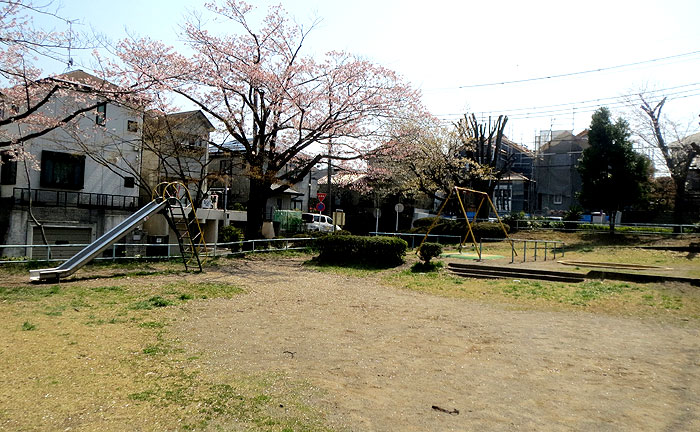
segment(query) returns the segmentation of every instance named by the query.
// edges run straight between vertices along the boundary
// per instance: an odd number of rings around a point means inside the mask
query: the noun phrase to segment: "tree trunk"
[[[33,209],[32,191],[31,184],[31,179],[26,158],[23,163],[26,176],[28,191],[28,211],[29,215],[32,220],[40,229],[41,234],[44,245],[48,246],[49,245],[45,230],[44,224],[38,221],[34,214]],[[51,259],[51,251],[50,247],[47,247],[47,261]],[[32,232],[32,239],[33,237],[33,230]]]
[[[685,179],[682,181],[678,180],[678,182],[674,177],[675,189],[675,199],[673,215],[674,224],[681,225],[684,221],[686,204],[685,199],[686,201]],[[675,233],[680,233],[682,229],[678,226],[673,228]]]
[[[497,184],[497,180],[479,180],[474,183],[474,189],[487,194],[491,200]],[[475,200],[477,204],[481,202],[482,198],[484,199],[483,203],[477,215],[477,219],[483,219],[488,220],[490,213],[492,210],[491,206],[486,198],[481,195],[475,195]]]
[[[611,210],[609,213],[609,219],[610,217],[609,224],[609,231],[610,235],[614,235],[615,233],[615,227],[617,212],[617,210]]]
[[[262,226],[265,216],[265,207],[271,191],[269,183],[254,179],[250,179],[250,188],[249,197],[247,205],[247,220],[245,234],[246,240],[262,238]]]

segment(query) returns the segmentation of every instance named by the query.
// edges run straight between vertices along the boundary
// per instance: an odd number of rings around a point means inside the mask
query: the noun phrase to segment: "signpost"
[[[404,208],[403,204],[399,203],[395,205],[396,217],[396,225],[395,232],[399,232],[398,231],[399,213],[403,211],[404,209]]]
[[[343,210],[339,209],[333,212],[333,221],[334,225],[339,225],[337,226],[343,227],[345,224],[345,214]],[[335,226],[334,229],[335,231]]]

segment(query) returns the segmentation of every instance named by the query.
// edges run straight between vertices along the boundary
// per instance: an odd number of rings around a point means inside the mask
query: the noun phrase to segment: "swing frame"
[[[495,214],[498,221],[503,231],[511,246],[513,252],[517,257],[517,253],[515,250],[513,241],[508,234],[498,213],[488,193],[472,189],[456,186],[454,186],[450,191],[447,198],[443,203],[438,212],[434,220],[430,226],[416,251],[418,252],[430,233],[437,223],[442,212],[454,192],[457,197],[461,209],[466,221],[468,231],[463,240],[460,239],[459,252],[461,253],[463,247],[466,243],[468,238],[471,237],[472,244],[478,255],[478,261],[482,261],[481,249],[477,247],[476,240],[472,228],[472,224],[476,223],[477,216],[485,201],[487,201]],[[464,192],[468,194],[472,194],[482,197],[475,212],[471,224],[459,192]]]

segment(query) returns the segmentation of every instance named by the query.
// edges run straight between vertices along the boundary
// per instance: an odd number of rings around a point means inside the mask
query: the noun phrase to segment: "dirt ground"
[[[360,278],[316,271],[302,266],[302,259],[287,259],[275,263],[253,260],[206,274],[208,279],[230,281],[244,286],[249,292],[231,299],[193,303],[176,330],[187,350],[203,354],[203,372],[213,375],[231,373],[273,373],[308,382],[319,389],[332,426],[340,430],[365,431],[566,430],[587,431],[700,431],[700,330],[691,325],[683,327],[646,320],[603,316],[577,312],[517,311],[510,307],[435,296],[384,286],[379,276]]]

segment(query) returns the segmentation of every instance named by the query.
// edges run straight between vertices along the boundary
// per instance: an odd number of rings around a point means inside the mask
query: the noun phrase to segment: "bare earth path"
[[[207,276],[242,284],[250,292],[230,300],[215,300],[195,305],[178,329],[188,349],[205,352],[206,368],[211,373],[279,372],[293,379],[304,379],[323,390],[332,425],[342,430],[366,431],[565,430],[588,431],[700,431],[700,333],[697,328],[683,328],[661,323],[570,312],[515,311],[504,307],[439,297],[383,286],[378,277],[356,278],[304,269],[298,259],[273,263],[269,261],[252,261]],[[460,413],[438,411],[433,406]]]

